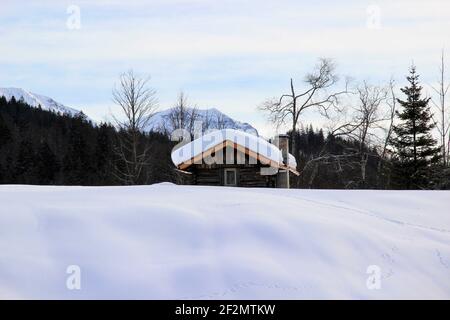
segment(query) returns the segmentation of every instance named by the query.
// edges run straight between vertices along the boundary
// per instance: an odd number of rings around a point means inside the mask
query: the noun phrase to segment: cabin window
[[[224,172],[224,185],[229,186],[236,186],[237,184],[237,178],[236,169],[225,169]]]

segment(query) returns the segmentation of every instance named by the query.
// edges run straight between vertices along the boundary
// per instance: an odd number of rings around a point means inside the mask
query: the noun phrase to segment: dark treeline
[[[450,169],[446,144],[446,139],[442,139],[443,144],[439,145],[432,133],[436,125],[430,105],[431,98],[423,94],[415,66],[411,66],[407,79],[408,84],[401,89],[402,95],[398,98],[394,95],[390,104],[389,118],[379,117],[381,102],[387,97],[382,89],[365,85],[358,89],[360,103],[354,110],[353,120],[345,122],[325,136],[321,130],[316,132],[311,128],[291,131],[292,149],[299,162],[299,169],[302,173],[295,183],[297,187],[320,188],[396,189],[419,190],[450,188]],[[386,137],[379,137],[374,130],[382,128],[379,124],[386,120],[390,123],[386,129]],[[278,112],[277,108],[272,108],[272,112]],[[400,108],[394,108],[398,102]],[[445,124],[445,112],[442,120]],[[372,138],[372,144],[368,138]]]
[[[381,157],[376,149],[371,149],[367,146],[363,146],[364,153],[367,155],[367,162],[365,165],[365,176],[362,180],[361,173],[361,164],[358,152],[360,145],[356,141],[334,136],[330,134],[324,134],[323,130],[319,129],[315,130],[311,125],[306,128],[302,128],[294,134],[290,131],[290,136],[294,141],[297,148],[295,155],[298,162],[298,170],[302,173],[299,177],[294,179],[294,185],[299,188],[315,188],[324,189],[328,188],[339,189],[386,189],[401,188],[401,186],[396,186],[391,179],[392,173],[392,164],[388,163],[382,163]]]
[[[123,184],[116,177],[116,169],[124,165],[116,154],[115,149],[118,139],[122,133],[116,131],[113,126],[106,124],[95,126],[82,114],[76,117],[58,114],[37,108],[33,108],[20,101],[13,99],[7,101],[4,97],[0,97],[0,183],[5,184],[73,185],[116,185]],[[151,154],[142,174],[142,183],[151,183],[174,180],[170,164],[170,151],[173,145],[166,136],[157,133],[141,134],[141,138],[147,141],[152,150],[158,151]]]
[[[322,129],[315,130],[311,125],[306,128],[302,128],[294,134],[290,132],[290,136],[294,141],[297,150],[294,155],[298,163],[298,169],[301,175],[293,181],[294,186],[300,188],[331,188],[335,189],[364,188],[388,188],[385,177],[379,178],[378,173],[378,158],[376,150],[371,150],[364,146],[365,150],[369,155],[366,170],[366,178],[364,183],[359,179],[360,173],[359,158],[353,153],[361,147],[355,142],[347,140],[343,138],[334,136],[329,134],[325,135]]]
[[[431,189],[435,190],[450,189],[450,169],[436,161],[426,169],[426,184],[419,186],[410,186],[411,180],[416,178],[408,174],[407,167],[402,166],[394,156],[384,160],[378,150],[364,146],[364,153],[368,156],[365,165],[365,179],[361,178],[361,162],[358,153],[360,147],[358,143],[352,140],[327,134],[320,129],[314,129],[311,125],[306,128],[302,128],[294,133],[288,132],[297,147],[294,155],[298,163],[298,169],[301,174],[298,178],[293,176],[292,187],[298,188],[331,189]]]

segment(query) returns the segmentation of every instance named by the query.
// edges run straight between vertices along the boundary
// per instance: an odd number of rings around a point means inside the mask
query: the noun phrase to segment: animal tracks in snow
[[[436,249],[436,254],[439,260],[440,264],[442,264],[446,269],[450,269],[450,261],[448,259],[444,258],[440,251]]]
[[[393,219],[381,216],[380,214],[369,210],[360,209],[352,207],[346,206],[350,204],[344,201],[340,200],[338,201],[347,205],[339,205],[330,203],[323,201],[319,201],[305,198],[301,197],[294,197],[290,195],[283,195],[286,197],[293,199],[301,200],[319,205],[326,207],[346,210],[350,213],[364,215],[376,218],[381,220],[400,225],[417,228],[446,233],[450,234],[450,230],[428,226],[421,225],[395,219]]]

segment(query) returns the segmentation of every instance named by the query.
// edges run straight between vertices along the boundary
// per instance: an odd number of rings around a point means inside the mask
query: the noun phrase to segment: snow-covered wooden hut
[[[230,129],[212,131],[175,149],[172,153],[171,157],[182,177],[183,183],[188,184],[233,186],[246,187],[270,187],[289,188],[289,176],[293,174],[298,176],[296,158],[288,152],[288,135],[280,135],[270,142],[261,137],[241,131]]]

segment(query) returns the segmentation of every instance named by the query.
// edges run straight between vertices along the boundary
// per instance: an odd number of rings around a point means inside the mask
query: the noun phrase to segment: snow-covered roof
[[[283,161],[282,151],[275,145],[259,136],[242,131],[231,129],[225,129],[223,130],[216,130],[208,133],[186,144],[172,152],[171,157],[174,164],[178,167],[187,167],[193,163],[192,160],[212,153],[214,149],[227,146],[228,145],[241,147],[253,154],[254,157],[276,166],[277,167],[287,167],[295,172],[297,165],[295,158],[292,154],[289,154],[287,165]]]
[[[288,161],[287,165],[292,169],[296,170],[297,168],[297,162],[294,156],[295,155],[293,155],[289,153],[288,156]]]
[[[172,152],[171,156],[173,163],[177,166],[187,161],[188,161],[226,141],[229,141],[241,146],[278,164],[282,162],[282,153],[277,147],[261,137],[242,131],[231,129],[225,129],[223,130],[216,130],[208,133],[196,139],[177,149]]]

